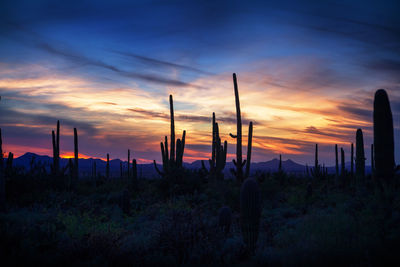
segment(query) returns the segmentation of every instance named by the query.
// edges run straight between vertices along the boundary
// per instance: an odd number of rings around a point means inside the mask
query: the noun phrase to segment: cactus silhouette
[[[365,174],[365,159],[364,148],[363,133],[361,129],[357,129],[356,134],[356,181],[359,182],[364,180]]]
[[[279,158],[278,172],[282,172],[282,157],[280,153]]]
[[[259,229],[261,213],[260,193],[258,185],[254,178],[249,178],[244,181],[241,187],[240,196],[240,204],[241,226],[243,240],[250,252],[254,252],[256,245],[259,233]]]
[[[224,233],[227,234],[229,233],[231,224],[232,222],[232,213],[231,209],[227,206],[223,206],[219,211],[219,226]]]
[[[212,124],[212,131],[213,129],[212,138],[212,157],[209,161],[209,167],[210,165],[209,173],[211,177],[215,177],[218,179],[222,179],[224,178],[223,173],[223,168],[224,170],[226,164],[227,146],[227,141],[224,141],[224,145],[222,147],[221,143],[221,139],[219,135],[219,127],[217,122],[216,121],[215,117],[215,113],[213,113]],[[207,171],[206,167],[205,169],[204,161],[202,161],[202,168]]]
[[[237,139],[236,146],[236,161],[234,158],[233,163],[237,170],[231,169],[232,173],[236,176],[237,181],[242,182],[244,178],[249,177],[243,175],[243,168],[247,163],[246,170],[246,174],[248,175],[250,171],[250,162],[245,163],[247,160],[242,161],[242,126],[240,106],[239,93],[238,91],[237,78],[235,73],[233,73],[234,92],[235,96],[236,114],[237,126],[237,130],[236,135],[230,134],[231,137]],[[248,148],[247,155],[247,159],[250,160],[251,158],[252,133],[253,129],[252,122],[250,122],[249,125]]]
[[[321,166],[318,161],[318,144],[316,144],[315,147],[315,159],[314,168],[311,168],[311,173],[314,178],[320,178],[322,177],[322,173]]]
[[[186,131],[184,130],[182,135],[182,139],[176,139],[176,155],[175,152],[175,127],[174,116],[173,99],[172,95],[169,96],[170,110],[170,124],[171,128],[170,139],[170,155],[168,155],[168,140],[166,135],[165,138],[165,143],[161,142],[160,144],[161,148],[162,159],[163,165],[163,171],[160,171],[158,168],[155,160],[153,161],[156,171],[162,176],[170,175],[177,170],[182,168],[183,164],[183,157],[185,145],[185,141]]]
[[[394,174],[395,165],[394,156],[394,142],[393,121],[391,109],[389,99],[387,94],[384,89],[380,89],[375,92],[374,103],[373,119],[374,125],[373,124],[374,133],[374,142],[375,177],[388,181],[392,179]]]
[[[56,135],[53,129],[52,133],[52,137],[53,157],[53,163],[52,167],[53,173],[56,177],[57,176],[59,175],[60,163],[60,124],[59,119],[57,122]]]

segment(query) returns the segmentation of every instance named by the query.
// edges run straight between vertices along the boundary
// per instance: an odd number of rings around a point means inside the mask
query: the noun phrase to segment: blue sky
[[[234,151],[234,140],[227,135],[234,130],[234,102],[231,76],[234,71],[238,74],[241,99],[245,122],[254,121],[254,160],[259,161],[268,160],[280,154],[302,163],[311,163],[314,143],[320,143],[322,163],[333,164],[333,145],[337,143],[349,151],[349,143],[354,142],[356,128],[364,129],[367,154],[372,140],[372,103],[375,90],[383,87],[388,91],[394,114],[397,141],[398,135],[400,103],[400,29],[399,4],[393,1],[281,1],[8,1],[0,2],[0,93],[2,97],[1,108],[4,115],[0,120],[6,149],[22,154],[24,150],[51,155],[50,134],[57,120],[61,120],[63,137],[61,147],[68,155],[72,150],[72,128],[77,127],[80,134],[80,150],[84,156],[103,157],[108,152],[112,158],[124,158],[128,148],[132,149],[136,157],[144,162],[160,158],[159,143],[168,132],[168,94],[173,93],[177,115],[177,131],[188,130],[187,161],[209,157],[211,135],[210,115],[214,110],[220,120],[222,138],[228,140],[230,157]]]

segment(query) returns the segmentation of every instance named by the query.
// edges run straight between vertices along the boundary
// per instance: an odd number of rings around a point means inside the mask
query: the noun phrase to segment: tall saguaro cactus
[[[223,179],[223,170],[226,164],[227,146],[227,141],[224,141],[224,145],[222,147],[221,143],[221,139],[219,135],[219,127],[217,121],[216,123],[215,114],[213,111],[212,126],[212,156],[210,160],[209,158],[209,165],[210,167],[209,172],[210,176],[214,176],[218,179]],[[202,162],[202,168],[207,171],[203,161]]]
[[[177,138],[176,143],[176,148],[175,145],[175,127],[174,116],[173,99],[172,95],[169,96],[170,110],[170,122],[171,128],[170,139],[170,155],[168,155],[168,140],[166,135],[165,138],[165,143],[160,142],[163,165],[163,172],[158,169],[155,159],[153,162],[156,170],[161,176],[164,176],[172,173],[176,170],[182,168],[183,164],[183,156],[184,152],[186,131],[184,130],[182,135],[182,139]]]
[[[365,176],[365,157],[364,150],[363,133],[361,129],[357,129],[356,134],[356,179],[359,183],[359,181],[363,181]]]
[[[234,165],[236,168],[236,170],[232,169],[232,171],[238,181],[242,182],[244,178],[243,172],[243,168],[247,160],[242,161],[242,126],[240,106],[239,93],[238,91],[237,78],[235,73],[233,73],[234,92],[235,96],[236,113],[237,125],[237,130],[236,135],[230,134],[231,138],[236,138],[237,142],[236,143],[236,160],[233,160]],[[251,157],[251,153],[252,131],[253,127],[250,121],[249,127],[248,146],[247,157],[250,161]],[[250,171],[250,162],[247,162],[246,170],[245,174]]]
[[[52,137],[53,155],[53,174],[57,176],[58,174],[59,176],[60,164],[60,124],[59,120],[57,121],[57,125],[56,134],[53,129],[52,133]]]
[[[387,94],[384,89],[380,89],[375,92],[374,105],[373,117],[374,127],[373,125],[374,133],[375,164],[375,176],[376,178],[388,181],[392,180],[394,173],[395,168],[394,153],[394,142],[393,121],[391,109],[389,99]]]
[[[241,227],[243,240],[250,252],[254,252],[256,245],[259,233],[259,229],[261,213],[260,192],[257,182],[254,178],[249,178],[244,181],[241,187],[240,196],[240,213]]]

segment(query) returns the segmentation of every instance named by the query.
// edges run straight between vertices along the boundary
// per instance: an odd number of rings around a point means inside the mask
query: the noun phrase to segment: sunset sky
[[[139,162],[161,161],[159,142],[169,133],[169,93],[174,96],[176,133],[179,137],[185,128],[187,133],[184,161],[209,158],[211,141],[211,114],[215,111],[223,141],[227,140],[230,160],[235,152],[235,140],[229,137],[229,132],[236,133],[235,112],[232,73],[237,73],[243,120],[244,145],[247,144],[248,121],[254,121],[253,158],[255,162],[270,160],[280,154],[297,162],[313,164],[314,144],[320,144],[320,163],[334,164],[334,144],[344,147],[349,160],[350,143],[355,141],[356,128],[363,128],[366,148],[367,165],[370,164],[370,145],[372,141],[372,106],[375,89],[386,88],[391,102],[395,128],[396,160],[400,157],[399,143],[400,83],[400,5],[397,1],[217,1],[58,1],[30,1],[6,0],[0,2],[0,125],[3,135],[3,149],[19,156],[27,152],[51,155],[51,130],[55,128],[58,118],[61,123],[61,155],[71,155],[73,148],[73,127],[78,127],[80,152],[82,156],[104,158],[108,152],[111,158],[125,159],[129,147]]]

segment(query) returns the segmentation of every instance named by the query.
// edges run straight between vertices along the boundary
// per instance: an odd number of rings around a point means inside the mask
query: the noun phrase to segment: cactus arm
[[[249,177],[250,172],[251,158],[252,143],[253,129],[253,123],[251,122],[249,123],[248,138],[248,144],[247,153],[247,157],[246,161],[247,161],[245,173],[245,178]]]
[[[233,138],[237,138],[237,135],[234,135],[231,133],[228,134]]]

